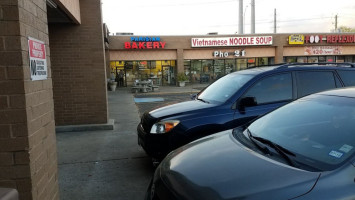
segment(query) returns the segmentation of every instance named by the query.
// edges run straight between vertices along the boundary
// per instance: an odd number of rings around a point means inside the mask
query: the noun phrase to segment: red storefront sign
[[[166,42],[125,42],[124,45],[125,49],[161,49],[159,48],[163,49],[165,48]]]
[[[355,35],[324,35],[326,36],[320,35],[306,35],[305,38],[305,43],[311,44],[313,43],[317,44],[326,42],[327,43],[333,44],[334,43],[355,43]]]
[[[355,42],[354,37],[355,39],[355,35],[327,35],[327,43],[353,43]]]

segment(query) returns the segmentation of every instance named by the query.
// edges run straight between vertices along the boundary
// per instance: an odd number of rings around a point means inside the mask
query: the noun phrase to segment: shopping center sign
[[[162,42],[160,38],[161,37],[131,37],[130,40],[130,42],[125,42],[124,45],[125,49],[164,49],[165,47],[166,42]]]
[[[268,45],[272,45],[273,41],[273,37],[271,36],[252,36],[250,37],[226,37],[206,38],[192,38],[191,41],[191,46],[194,47],[219,47],[238,46],[251,46]]]

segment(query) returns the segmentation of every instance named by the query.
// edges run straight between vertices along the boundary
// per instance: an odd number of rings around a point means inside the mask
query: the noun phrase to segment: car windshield
[[[254,75],[248,74],[243,74],[236,72],[235,73],[229,74],[219,79],[209,86],[199,94],[197,98],[203,100],[207,102],[223,103],[225,102],[233,95],[247,82],[251,79],[252,79]]]
[[[255,121],[248,127],[250,132],[255,136],[269,140],[296,154],[295,159],[301,163],[323,171],[334,169],[353,156],[355,148],[355,102],[353,98],[335,96],[315,95],[291,103],[274,111]]]

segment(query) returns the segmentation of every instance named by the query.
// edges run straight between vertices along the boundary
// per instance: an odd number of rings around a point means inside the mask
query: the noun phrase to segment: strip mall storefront
[[[306,63],[325,62],[355,62],[355,46],[354,35],[348,34],[335,35],[333,34],[299,34],[295,35],[277,34],[270,34],[266,35],[251,35],[213,36],[209,35],[203,36],[129,36],[110,36],[110,55],[111,77],[115,77],[121,70],[124,74],[124,81],[126,86],[131,86],[136,79],[145,80],[152,79],[156,85],[176,85],[178,80],[176,78],[178,73],[185,73],[189,79],[189,84],[200,83],[210,83],[223,76],[229,73],[251,67],[286,62],[302,62]]]

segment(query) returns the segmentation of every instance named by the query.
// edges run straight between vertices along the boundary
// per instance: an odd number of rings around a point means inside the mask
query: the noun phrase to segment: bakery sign
[[[166,42],[161,41],[161,38],[159,37],[130,37],[130,41],[128,42],[124,42],[124,48],[127,49],[164,49],[166,44]]]
[[[251,46],[268,45],[272,45],[273,43],[273,37],[271,36],[252,36],[248,37],[225,37],[205,38],[192,38],[191,41],[191,47],[219,47],[238,46]]]

